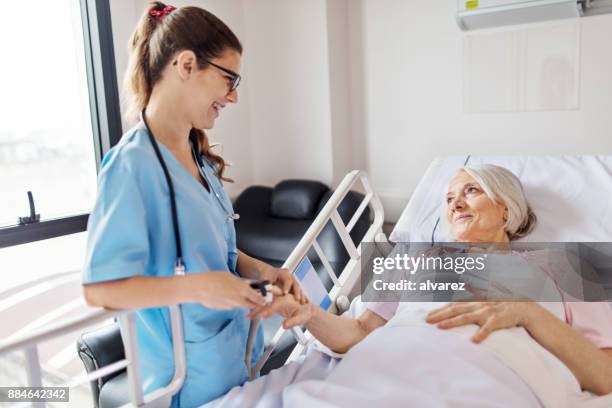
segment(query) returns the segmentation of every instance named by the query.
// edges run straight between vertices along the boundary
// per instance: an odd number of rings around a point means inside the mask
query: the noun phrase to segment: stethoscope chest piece
[[[193,144],[192,145],[192,153],[197,165],[199,173],[204,180],[208,185],[215,196],[217,201],[223,210],[226,214],[226,218],[228,222],[238,220],[241,215],[229,210],[233,210],[231,208],[228,210],[220,195],[213,187],[206,174],[204,170],[204,166],[199,155],[197,153]]]

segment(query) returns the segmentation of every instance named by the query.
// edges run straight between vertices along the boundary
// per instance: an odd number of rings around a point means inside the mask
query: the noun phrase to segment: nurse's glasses
[[[210,61],[206,60],[208,64],[216,68],[226,74],[225,78],[228,80],[229,90],[228,88],[228,93],[230,93],[237,89],[241,81],[241,76],[237,73],[229,69],[225,68]],[[176,65],[178,61],[176,59],[172,65]]]
[[[233,71],[213,63],[209,61],[207,61],[208,64],[216,68],[226,74],[229,82],[229,89],[228,93],[230,93],[234,91],[239,85],[241,80],[241,76],[237,73]]]

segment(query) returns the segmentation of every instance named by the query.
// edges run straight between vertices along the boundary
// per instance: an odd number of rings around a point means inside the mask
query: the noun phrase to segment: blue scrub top
[[[141,124],[125,134],[116,146],[105,155],[100,170],[96,203],[89,218],[86,260],[83,275],[83,284],[114,280],[137,276],[173,276],[176,254],[168,185],[144,127]],[[191,407],[203,404],[222,395],[234,386],[243,384],[248,378],[245,362],[246,341],[250,322],[245,319],[248,309],[239,308],[227,311],[211,309],[199,304],[182,304],[182,309],[187,365],[187,376],[181,391],[172,398],[172,407]],[[227,218],[232,206],[215,171],[214,164],[202,156],[203,168],[212,190],[208,192],[162,143],[158,144],[174,184],[179,225],[186,273],[213,271],[229,271],[236,274],[237,247],[233,220]],[[141,369],[145,393],[167,385],[174,374],[174,366],[169,312],[167,308],[151,308],[138,311],[135,316],[141,359]],[[263,332],[259,327],[252,356],[252,367],[263,353]],[[221,206],[214,193],[218,193],[225,205]]]

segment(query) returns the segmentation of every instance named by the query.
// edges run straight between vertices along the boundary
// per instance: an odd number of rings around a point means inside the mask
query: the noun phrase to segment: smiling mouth
[[[217,116],[218,116],[222,108],[223,110],[224,106],[219,103],[215,102],[214,102],[212,106],[213,107],[215,111]]]
[[[467,214],[460,214],[454,218],[453,223],[457,223],[467,219],[472,218],[472,216]]]

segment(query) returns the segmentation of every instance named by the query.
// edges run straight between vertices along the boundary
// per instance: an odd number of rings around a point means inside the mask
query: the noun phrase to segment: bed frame
[[[337,312],[335,301],[341,295],[350,296],[359,283],[361,250],[360,245],[355,245],[349,235],[364,210],[369,206],[373,215],[370,226],[363,238],[362,242],[374,242],[382,231],[384,213],[382,205],[378,197],[374,192],[366,173],[355,169],[346,175],[283,265],[284,268],[294,271],[300,262],[310,249],[314,249],[334,284],[329,294],[332,301],[330,312]],[[11,352],[22,351],[25,357],[25,367],[27,374],[27,385],[33,387],[42,387],[42,374],[38,350],[39,344],[69,333],[78,331],[117,317],[122,326],[122,334],[126,358],[87,374],[59,386],[71,387],[103,377],[109,374],[126,368],[129,388],[130,402],[125,406],[154,407],[168,407],[174,394],[182,388],[186,373],[186,359],[184,345],[182,318],[179,305],[169,305],[175,368],[174,376],[168,385],[145,395],[142,389],[142,382],[140,371],[134,368],[139,367],[140,355],[137,342],[134,314],[136,310],[117,310],[96,309],[80,316],[40,328],[29,333],[8,338],[0,342],[0,355]],[[334,226],[350,258],[339,276],[334,273],[332,268],[317,241],[318,236],[330,220]],[[360,188],[365,192],[365,197],[347,224],[343,222],[337,210],[338,206],[351,189]],[[265,364],[285,330],[281,327],[274,336],[271,343],[264,351],[263,357],[255,367],[256,372]],[[288,361],[295,359],[304,351],[304,346],[298,344],[294,349]],[[306,331],[307,338],[312,336]],[[35,406],[44,406],[43,402]]]

